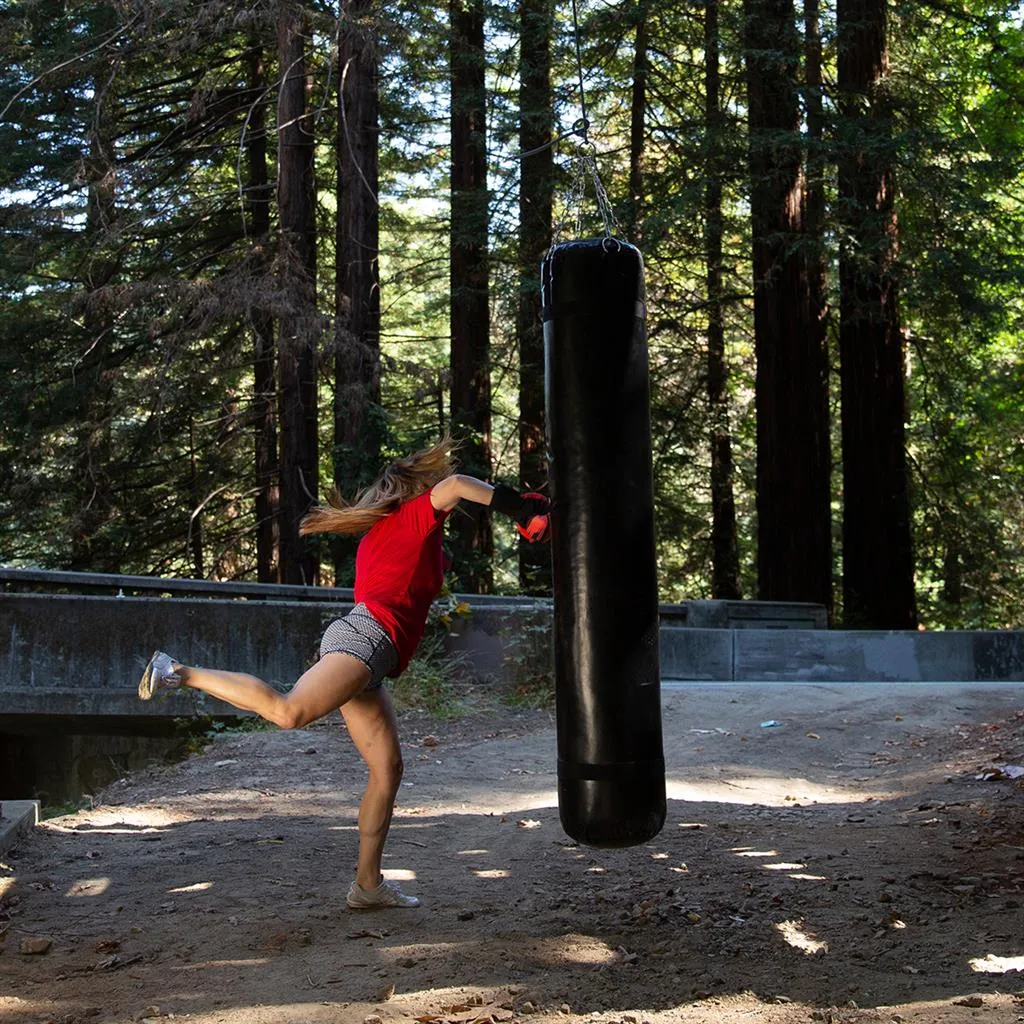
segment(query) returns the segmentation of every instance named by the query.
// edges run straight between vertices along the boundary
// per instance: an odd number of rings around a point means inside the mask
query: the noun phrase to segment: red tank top
[[[398,667],[389,675],[396,677],[404,670],[421,640],[430,606],[440,591],[443,581],[442,527],[448,513],[433,509],[429,491],[402,504],[392,513],[375,524],[362,538],[357,549],[354,597],[357,603],[362,602],[390,636],[398,655]]]

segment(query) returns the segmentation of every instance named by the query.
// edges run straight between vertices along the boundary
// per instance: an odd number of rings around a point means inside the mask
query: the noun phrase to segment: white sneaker
[[[382,881],[376,889],[368,890],[362,888],[357,882],[353,881],[347,895],[347,903],[350,908],[357,909],[398,908],[410,908],[419,906],[420,902],[418,898],[403,893],[398,885],[394,882]]]
[[[139,698],[143,700],[151,700],[157,690],[175,688],[183,684],[174,667],[175,663],[169,655],[160,651],[155,651],[146,667],[138,687]]]

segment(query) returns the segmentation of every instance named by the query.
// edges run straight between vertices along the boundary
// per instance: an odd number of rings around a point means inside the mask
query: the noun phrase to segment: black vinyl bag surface
[[[542,263],[547,438],[552,502],[552,553],[559,806],[563,829],[578,842],[599,847],[631,846],[650,840],[664,825],[666,802],[660,702],[659,625],[654,525],[650,413],[642,257],[635,247],[613,238],[567,242],[554,246]]]

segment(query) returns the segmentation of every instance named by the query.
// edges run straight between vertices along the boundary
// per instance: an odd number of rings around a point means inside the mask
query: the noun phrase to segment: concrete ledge
[[[150,701],[140,701],[130,678],[120,690],[77,688],[67,683],[43,690],[4,686],[0,693],[0,724],[7,717],[34,715],[89,717],[130,717],[134,719],[188,718],[198,714],[216,717],[252,717],[253,713],[241,710],[207,695],[184,689],[178,691],[159,693]]]
[[[792,632],[784,636],[768,631],[747,631],[734,634],[734,680],[823,681],[912,681],[1024,681],[1024,632],[994,634],[964,631],[912,632],[848,631]]]
[[[352,607],[339,592],[324,602],[281,600],[275,591],[259,600],[205,596],[123,596],[11,592],[0,593],[0,725],[29,716],[124,717],[156,723],[199,713],[228,716],[239,713],[229,706],[188,693],[142,703],[135,690],[146,659],[158,647],[189,663],[255,672],[277,688],[288,688],[316,659],[318,642],[325,625]],[[799,603],[701,601],[661,606],[660,660],[663,679],[709,681],[1024,681],[1024,632],[853,632],[820,628],[825,611],[819,606]],[[459,596],[471,608],[468,617],[455,616],[446,642],[450,651],[465,653],[476,679],[512,683],[553,673],[551,631],[553,607],[550,599]]]
[[[17,593],[0,593],[0,720],[32,715],[169,719],[202,714],[249,716],[226,704],[190,692],[161,695],[150,703],[137,700],[136,687],[147,658],[154,649],[164,649],[188,663],[255,672],[280,690],[288,687],[316,661],[319,639],[326,624],[351,609],[351,603],[336,598],[328,602],[136,596]],[[550,668],[551,601],[526,598],[499,599],[474,595],[465,599],[472,609],[468,618],[456,617],[446,644],[452,652],[465,652],[475,674],[482,679],[509,679],[515,667],[538,659]]]
[[[820,604],[797,602],[745,600],[692,600],[676,607],[682,609],[685,626],[691,628],[714,629],[776,629],[793,630],[826,629],[828,625],[826,608]]]
[[[661,673],[663,678],[709,681],[733,679],[733,631],[719,628],[664,627],[660,631],[660,653]]]
[[[873,681],[914,682],[944,681],[951,682],[1024,682],[1024,631],[890,631],[790,630],[761,629],[709,630],[662,627],[662,678],[677,680],[816,682]]]
[[[0,855],[4,855],[11,849],[39,823],[39,800],[3,800],[0,804]]]

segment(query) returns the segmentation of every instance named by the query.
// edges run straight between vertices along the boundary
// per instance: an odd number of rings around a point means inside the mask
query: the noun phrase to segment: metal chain
[[[585,191],[586,179],[579,156],[576,156],[571,165],[570,187],[552,234],[552,247],[563,240],[563,235],[570,219],[575,216],[575,236],[579,238],[582,206]]]
[[[599,173],[594,148],[589,142],[579,145],[571,166],[570,188],[562,211],[552,235],[552,247],[560,242],[569,221],[573,220],[576,239],[583,236],[583,209],[588,180],[592,183],[606,238],[624,237]]]
[[[596,159],[592,151],[584,158],[588,164],[598,204],[604,227],[606,238],[612,238],[614,234],[622,235],[622,230],[616,218],[610,201],[598,171]]]
[[[624,237],[598,170],[595,149],[588,136],[590,124],[586,99],[577,0],[572,0],[572,16],[581,118],[576,121],[571,129],[558,135],[552,142],[522,155],[528,156],[547,148],[566,137],[575,134],[581,138],[570,168],[570,189],[558,221],[552,234],[552,248],[560,242],[569,219],[574,216],[576,238],[581,238],[583,230],[583,207],[588,177],[591,180],[604,229],[605,239],[613,239],[615,234]]]

